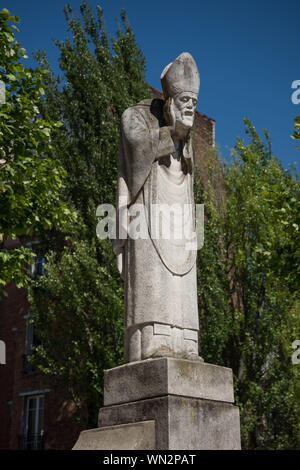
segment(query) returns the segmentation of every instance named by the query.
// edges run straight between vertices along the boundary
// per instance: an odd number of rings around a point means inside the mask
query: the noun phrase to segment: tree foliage
[[[81,6],[81,18],[75,17],[70,6],[64,8],[71,38],[56,44],[60,50],[61,81],[52,74],[44,74],[45,101],[41,108],[42,118],[62,121],[63,125],[56,134],[49,154],[60,161],[68,176],[61,198],[74,206],[78,216],[77,223],[70,223],[67,230],[46,232],[44,241],[53,251],[47,255],[47,275],[36,280],[30,291],[31,314],[42,343],[35,351],[34,362],[54,384],[63,385],[77,405],[80,417],[87,427],[94,427],[103,394],[103,369],[119,364],[122,356],[123,292],[110,243],[96,239],[96,206],[103,202],[115,202],[120,117],[124,109],[149,95],[144,77],[145,63],[124,13],[116,37],[109,40],[103,26],[103,12],[98,6],[96,18],[84,0]],[[207,362],[232,367],[234,374],[236,399],[241,411],[243,448],[291,448],[297,446],[297,406],[298,368],[291,363],[292,343],[299,333],[299,179],[297,173],[285,170],[273,155],[269,136],[263,141],[250,122],[246,119],[246,130],[251,140],[247,143],[238,138],[232,163],[224,168],[225,205],[216,204],[212,174],[204,192],[198,180],[196,201],[205,203],[206,215],[204,247],[198,253],[198,288],[201,354]],[[49,69],[45,55],[39,52],[39,58],[44,68]]]
[[[291,136],[295,139],[299,140],[300,138],[300,116],[297,116],[294,120],[294,127],[295,127],[293,136]],[[300,147],[297,147],[298,151],[300,148]]]
[[[11,16],[7,9],[3,9],[0,13],[0,81],[2,85],[1,92],[0,117],[0,243],[9,238],[14,239],[18,237],[36,235],[42,230],[61,226],[65,218],[69,216],[70,212],[66,204],[60,201],[60,191],[63,185],[62,181],[65,173],[58,160],[48,158],[47,154],[51,146],[51,137],[53,133],[59,126],[59,121],[41,118],[39,108],[44,91],[42,86],[44,71],[38,68],[34,69],[23,67],[22,60],[27,58],[26,52],[16,40],[14,31],[19,31],[16,25],[19,21],[18,16]],[[25,284],[28,279],[24,269],[25,264],[32,261],[32,251],[23,247],[8,250],[1,248],[0,253],[0,289],[13,279],[19,287]]]
[[[144,79],[145,62],[124,12],[121,13],[121,23],[115,37],[110,40],[105,32],[103,12],[98,6],[96,18],[84,0],[80,9],[81,17],[76,17],[69,5],[64,10],[71,38],[56,43],[60,51],[60,67],[63,75],[58,79],[52,73],[44,76],[45,100],[41,110],[43,118],[58,119],[63,123],[53,142],[52,156],[59,159],[68,177],[61,197],[75,208],[78,218],[76,224],[71,224],[64,233],[46,233],[43,242],[48,251],[46,269],[47,275],[35,281],[30,293],[31,311],[36,330],[43,341],[36,351],[34,362],[49,378],[53,384],[63,385],[77,405],[80,419],[89,427],[95,427],[99,408],[103,398],[103,370],[121,363],[123,348],[123,285],[118,272],[111,244],[106,240],[98,240],[96,236],[96,207],[102,203],[110,203],[115,205],[120,118],[124,110],[149,95],[148,87]],[[50,69],[45,54],[39,52],[38,56],[43,68]],[[48,316],[45,311],[52,311]]]
[[[204,247],[199,254],[198,271],[202,354],[209,362],[221,364],[233,368],[235,380],[235,394],[237,403],[240,407],[243,447],[252,449],[267,448],[279,449],[297,447],[297,437],[297,397],[296,390],[299,379],[296,366],[291,363],[292,344],[299,334],[299,214],[300,196],[298,175],[283,169],[280,162],[272,155],[270,138],[266,132],[266,143],[261,139],[250,121],[245,119],[246,131],[251,141],[247,144],[238,138],[232,163],[223,170],[227,189],[226,204],[222,211],[215,211],[214,195],[208,192],[204,195],[208,219],[206,223]]]

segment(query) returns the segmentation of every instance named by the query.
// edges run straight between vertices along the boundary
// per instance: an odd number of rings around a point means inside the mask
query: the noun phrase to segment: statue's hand
[[[174,107],[174,103],[173,98],[168,98],[165,104],[164,111],[165,115],[165,119],[170,127],[171,127],[171,132],[174,132],[176,127],[176,117]]]

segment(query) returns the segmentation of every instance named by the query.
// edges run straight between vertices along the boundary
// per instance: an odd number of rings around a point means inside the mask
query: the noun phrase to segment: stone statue
[[[200,81],[196,63],[190,54],[184,53],[162,71],[161,79],[165,100],[145,100],[126,110],[122,116],[118,174],[117,215],[117,226],[108,223],[109,238],[115,238],[114,248],[120,273],[125,283],[125,339],[124,364],[104,371],[104,405],[98,412],[98,429],[82,431],[74,449],[115,450],[240,450],[239,408],[234,405],[232,369],[204,363],[198,354],[198,320],[196,275],[197,233],[201,236],[202,227],[198,225],[199,217],[193,199],[193,156],[190,131],[193,125]],[[114,221],[112,209],[108,219]]]
[[[124,208],[129,209],[137,204],[144,209],[139,213],[140,220],[148,229],[149,237],[139,238],[116,238],[114,245],[119,270],[125,283],[125,341],[124,362],[138,361],[149,358],[166,356],[194,360],[202,360],[198,354],[198,317],[196,271],[197,248],[187,249],[187,242],[192,239],[194,230],[193,167],[193,156],[190,132],[194,122],[194,116],[200,84],[199,72],[192,56],[188,53],[182,53],[177,59],[166,67],[161,74],[161,80],[165,101],[157,99],[142,101],[124,112],[121,121],[121,136],[119,158],[117,202],[118,206],[117,229],[127,226],[136,217]],[[162,208],[160,217],[167,219],[165,208],[171,206],[177,208],[188,207],[183,217],[177,217],[176,209],[171,224],[171,237],[162,237],[161,228],[153,215],[152,208],[156,205]],[[174,233],[184,227],[182,237],[173,237]],[[153,226],[156,231],[157,236],[153,236]]]

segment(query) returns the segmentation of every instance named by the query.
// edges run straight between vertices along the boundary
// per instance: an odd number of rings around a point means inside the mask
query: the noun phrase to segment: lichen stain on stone
[[[183,374],[183,373],[188,377],[192,376],[191,375],[191,373],[193,369],[193,364],[192,364],[187,361],[188,362],[182,362],[182,373],[183,371],[182,376]]]

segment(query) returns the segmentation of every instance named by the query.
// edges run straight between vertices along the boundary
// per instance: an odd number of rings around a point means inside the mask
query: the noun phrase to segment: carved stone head
[[[191,54],[184,52],[177,57],[175,61],[166,66],[161,75],[161,81],[162,87],[166,100],[172,97],[174,105],[174,109],[176,117],[176,121],[180,123],[185,127],[192,127],[194,120],[194,116],[200,84],[200,75],[196,64]]]

